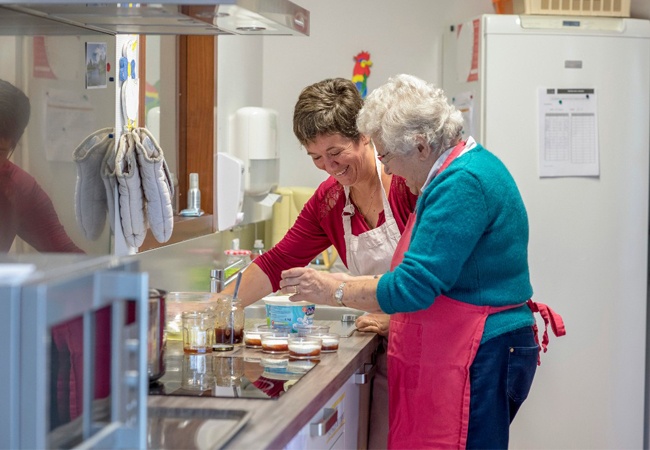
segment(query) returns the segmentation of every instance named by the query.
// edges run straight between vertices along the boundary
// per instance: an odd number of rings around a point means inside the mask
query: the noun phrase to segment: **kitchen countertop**
[[[349,338],[341,338],[337,353],[321,354],[321,361],[284,394],[275,400],[261,399],[170,396],[148,396],[148,408],[172,408],[245,410],[251,413],[250,418],[240,431],[226,444],[225,449],[240,449],[283,448],[323,407],[326,403],[350,377],[361,368],[364,362],[369,362],[379,341],[375,334],[354,332]],[[260,355],[260,351],[239,346],[234,351],[245,356]],[[322,323],[332,324],[331,331],[336,332],[336,324],[327,320]]]

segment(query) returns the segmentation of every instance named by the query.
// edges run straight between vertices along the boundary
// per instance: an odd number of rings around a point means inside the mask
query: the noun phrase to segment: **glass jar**
[[[243,332],[245,320],[244,311],[240,301],[229,296],[223,296],[218,300],[217,305],[210,309],[214,316],[214,327],[215,343],[219,344],[226,343],[238,344],[243,342]]]
[[[182,314],[182,333],[184,353],[191,354],[211,353],[214,340],[214,320],[211,311],[187,311]]]
[[[206,309],[216,301],[218,297],[217,294],[208,292],[168,292],[166,299],[166,316],[165,331],[167,340],[182,340],[182,313],[189,311],[198,311]]]

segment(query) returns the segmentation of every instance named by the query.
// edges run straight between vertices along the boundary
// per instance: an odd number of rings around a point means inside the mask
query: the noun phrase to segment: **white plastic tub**
[[[292,332],[297,332],[296,325],[308,325],[313,324],[313,320],[315,309],[315,304],[307,302],[293,302],[289,300],[289,296],[271,296],[264,298],[267,322],[268,325],[287,325],[291,327]]]

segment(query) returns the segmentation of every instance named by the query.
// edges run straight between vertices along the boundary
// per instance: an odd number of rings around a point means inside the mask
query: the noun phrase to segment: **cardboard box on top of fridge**
[[[493,0],[494,9],[497,14],[529,14],[552,15],[587,16],[624,17],[630,17],[631,0]]]

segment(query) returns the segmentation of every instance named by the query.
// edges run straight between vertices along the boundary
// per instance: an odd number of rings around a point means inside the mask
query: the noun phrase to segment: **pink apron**
[[[498,307],[472,305],[440,295],[428,309],[410,313],[399,313],[391,315],[388,351],[389,424],[388,448],[449,448],[462,449],[466,447],[469,420],[470,388],[469,370],[482,339],[485,322],[488,315],[523,305],[523,303]],[[557,337],[565,334],[562,318],[545,305],[533,303],[530,299],[528,303],[533,312],[541,312],[546,325],[550,322]],[[409,245],[416,214],[411,214],[391,263],[391,271],[401,262]],[[459,145],[452,152],[440,169],[439,173],[449,165],[463,148]],[[546,329],[543,341],[544,352],[549,341]],[[534,326],[535,335],[537,341],[537,330]]]

